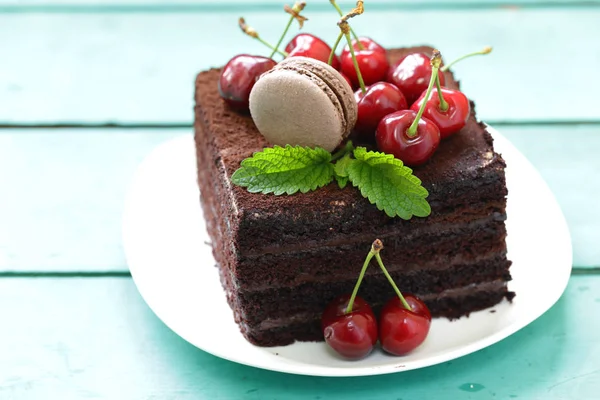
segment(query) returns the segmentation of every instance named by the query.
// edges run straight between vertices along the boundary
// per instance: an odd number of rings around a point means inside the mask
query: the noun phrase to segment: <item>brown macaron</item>
[[[327,64],[314,59],[303,57],[289,57],[261,76],[254,86],[250,94],[250,112],[259,131],[271,144],[283,146],[287,144],[314,147],[321,147],[328,151],[333,151],[349,134],[355,125],[357,117],[357,106],[352,89],[339,72]]]

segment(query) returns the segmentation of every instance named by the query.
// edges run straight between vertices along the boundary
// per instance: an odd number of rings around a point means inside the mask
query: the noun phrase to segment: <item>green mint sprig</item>
[[[427,199],[428,193],[419,180],[401,161],[388,154],[370,151],[363,147],[354,148],[349,141],[344,148],[333,155],[319,147],[313,148],[287,145],[283,147],[277,146],[266,148],[241,162],[240,168],[233,174],[231,179],[234,184],[245,188],[252,193],[273,194],[277,195],[313,191],[330,183],[335,179],[342,190],[349,182],[360,190],[361,194],[379,209],[391,217],[398,217],[408,220],[413,216],[424,217],[430,215],[431,209]]]

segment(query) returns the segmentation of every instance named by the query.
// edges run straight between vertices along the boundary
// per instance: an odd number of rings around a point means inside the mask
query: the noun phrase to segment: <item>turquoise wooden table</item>
[[[465,62],[455,69],[468,95],[476,100],[479,115],[509,138],[538,168],[560,203],[571,230],[574,253],[574,268],[567,290],[557,304],[532,324],[497,344],[466,357],[424,369],[377,377],[333,379],[293,376],[251,368],[224,361],[192,347],[165,327],[145,305],[128,273],[121,244],[121,216],[123,199],[136,167],[154,147],[172,138],[191,134],[193,78],[198,70],[222,64],[238,52],[265,53],[261,46],[238,32],[236,21],[241,14],[267,38],[275,41],[285,22],[280,0],[255,1],[133,0],[118,2],[51,0],[5,0],[0,3],[0,260],[0,399],[435,399],[596,399],[600,397],[600,212],[597,199],[600,194],[600,124],[598,67],[600,63],[600,1],[516,0],[509,3],[491,0],[366,0],[366,13],[353,24],[386,46],[426,43],[436,44],[448,59],[489,44],[494,46],[494,55]],[[335,16],[327,0],[309,0],[305,13],[310,19],[305,28],[333,41],[336,34]],[[340,1],[346,10],[352,2]]]

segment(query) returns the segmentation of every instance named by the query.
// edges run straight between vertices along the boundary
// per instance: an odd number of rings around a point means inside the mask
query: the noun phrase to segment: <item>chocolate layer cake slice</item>
[[[465,127],[458,133],[443,141],[431,161],[413,170],[430,194],[428,198],[432,211],[430,217],[407,220],[387,217],[351,186],[341,190],[335,183],[313,192],[288,196],[253,194],[231,183],[230,178],[242,160],[269,145],[256,129],[251,118],[230,109],[220,98],[217,86],[220,70],[213,69],[199,74],[196,81],[195,136],[201,201],[222,283],[237,323],[247,340],[262,346],[285,345],[297,340],[324,340],[320,328],[320,315],[329,301],[342,294],[351,292],[362,264],[373,240],[378,237],[384,242],[386,266],[402,291],[417,294],[426,302],[434,316],[456,318],[493,305],[514,295],[507,290],[510,263],[506,256],[506,190],[503,158],[493,150],[493,140],[483,124],[477,122],[474,111]],[[394,294],[377,266],[371,266],[359,292],[376,309]],[[429,46],[390,50],[389,57],[392,63],[410,52],[432,53]],[[459,83],[446,71],[446,87],[458,88]]]

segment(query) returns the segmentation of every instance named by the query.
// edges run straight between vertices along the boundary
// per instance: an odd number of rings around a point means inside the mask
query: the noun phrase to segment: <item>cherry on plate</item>
[[[362,359],[372,352],[378,338],[377,322],[374,314],[371,308],[365,300],[358,296],[355,297],[351,313],[346,313],[351,295],[343,295],[333,300],[326,308],[322,315],[322,329],[326,343],[338,353],[345,358],[352,360]]]
[[[400,299],[396,296],[392,298],[386,303],[381,312],[379,323],[379,328],[380,340],[383,350],[391,354],[399,356],[406,355],[422,344],[429,332],[431,323],[431,315],[429,310],[425,304],[415,296],[407,293],[404,297],[411,309],[410,311],[403,305]]]

